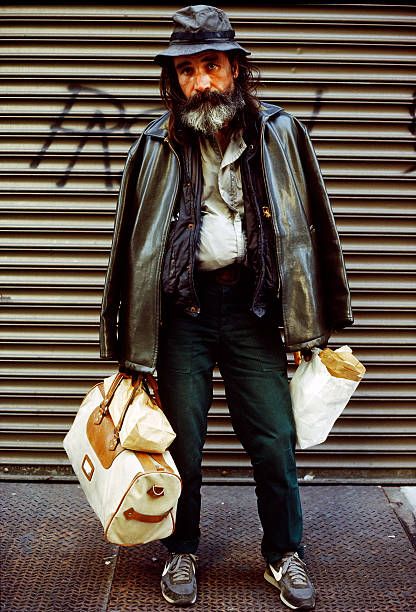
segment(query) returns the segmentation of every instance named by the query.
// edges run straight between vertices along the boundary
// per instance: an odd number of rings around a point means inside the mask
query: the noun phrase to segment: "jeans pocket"
[[[259,359],[262,372],[287,372],[287,359],[285,350],[281,338],[280,333],[276,326],[268,326],[268,331],[264,334],[262,346],[259,350]]]

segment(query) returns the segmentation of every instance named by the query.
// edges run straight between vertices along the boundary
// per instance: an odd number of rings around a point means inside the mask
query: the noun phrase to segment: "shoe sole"
[[[293,606],[295,605],[289,603],[284,597],[282,593],[279,585],[277,581],[265,570],[264,575],[265,580],[269,583],[271,584],[279,590],[280,596],[281,601],[288,607],[293,610],[306,609],[312,610],[315,606],[315,604],[312,605],[308,604],[303,605],[299,606]]]
[[[197,599],[197,595],[196,593],[192,601],[181,600],[175,600],[171,599],[163,590],[161,592],[164,599],[170,604],[180,607],[186,607],[194,605]]]

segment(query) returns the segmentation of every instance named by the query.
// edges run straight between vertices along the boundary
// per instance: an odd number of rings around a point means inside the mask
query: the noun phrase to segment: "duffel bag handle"
[[[145,375],[145,380],[148,385],[152,390],[153,391],[154,399],[158,407],[163,410],[159,393],[158,389],[158,385],[156,379],[150,374]]]
[[[132,381],[132,391],[122,411],[119,421],[114,429],[114,435],[109,445],[110,450],[114,450],[119,442],[119,434],[124,422],[125,417],[128,409],[132,403],[138,390],[149,384],[153,392],[155,402],[161,410],[161,403],[157,383],[154,377],[150,374],[145,375],[139,374],[136,380]],[[149,395],[148,389],[142,389]],[[127,375],[120,374],[126,378],[130,378]],[[111,402],[112,396],[110,400]]]
[[[104,417],[109,414],[109,408],[117,390],[123,380],[131,377],[123,373],[119,372],[115,377],[107,393],[99,406],[99,409],[94,419],[94,425],[100,426]],[[123,409],[118,423],[114,428],[113,435],[109,443],[109,450],[115,450],[119,441],[119,432],[122,426],[128,408],[131,404],[142,381],[142,376],[139,376],[135,382],[134,382],[132,391]]]
[[[109,443],[109,450],[115,450],[119,442],[119,433],[122,427],[128,409],[132,403],[136,394],[145,381],[153,391],[155,402],[161,410],[161,402],[158,390],[158,386],[154,377],[150,374],[146,375],[141,374],[133,381],[132,377],[121,372],[118,372],[107,393],[100,404],[99,409],[94,420],[94,425],[100,425],[105,415],[109,414],[109,407],[119,386],[124,379],[131,379],[132,390],[122,411],[118,422],[115,426],[113,436]]]
[[[114,450],[119,442],[119,433],[122,427],[128,409],[132,403],[137,392],[141,386],[143,377],[140,375],[134,383],[132,378],[132,390],[120,416],[119,421],[114,428],[114,433],[113,437],[110,442],[109,446],[110,450]],[[131,378],[126,376],[122,374],[123,378]]]
[[[122,373],[118,373],[114,379],[107,393],[104,397],[99,406],[99,410],[94,420],[94,425],[99,425],[104,417],[109,411],[109,406],[114,396],[116,391],[124,378],[127,377]]]
[[[136,511],[131,507],[123,512],[124,517],[128,520],[135,520],[141,522],[152,523],[156,523],[160,522],[170,514],[171,510],[169,510],[164,513],[160,515],[145,515]]]

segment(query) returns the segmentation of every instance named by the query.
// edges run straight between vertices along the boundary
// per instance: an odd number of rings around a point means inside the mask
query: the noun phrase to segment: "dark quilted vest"
[[[196,314],[199,303],[193,280],[195,261],[201,225],[201,203],[202,185],[201,166],[198,148],[187,146],[179,151],[183,172],[177,205],[172,219],[163,266],[162,281],[163,291],[192,315]],[[247,254],[248,266],[255,274],[255,288],[253,294],[252,311],[259,316],[265,314],[266,308],[277,299],[278,287],[275,241],[272,220],[266,197],[261,166],[260,153],[258,149],[259,139],[245,134],[245,141],[249,144],[241,159],[241,172],[244,195],[245,215],[245,227],[247,239]]]

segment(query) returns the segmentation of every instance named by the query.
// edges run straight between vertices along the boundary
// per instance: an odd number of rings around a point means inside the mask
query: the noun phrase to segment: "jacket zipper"
[[[199,209],[201,206],[201,197],[200,180],[195,191],[192,186],[192,181],[188,171],[187,162],[185,158],[184,170],[185,176],[185,181],[191,186],[193,198],[192,199],[192,203],[190,207],[192,222],[194,230],[194,233],[190,248],[190,262],[189,278],[193,301],[193,304],[190,310],[195,309],[195,315],[199,314],[200,310],[200,302],[195,287],[193,270],[195,262],[196,245],[200,230],[200,220],[197,219],[195,207],[198,196],[199,204]],[[198,173],[202,172],[200,166],[195,174],[197,178],[200,179],[200,174]],[[190,156],[192,165],[193,157],[193,152],[191,151]]]
[[[256,196],[254,194],[253,185],[248,160],[249,158],[248,151],[247,149],[242,159],[244,175],[249,177],[250,180],[246,182],[249,201],[256,214],[256,221],[258,225],[258,252],[262,261],[262,265],[253,294],[252,307],[256,304],[260,289],[263,283],[265,273],[264,256],[264,249],[263,230],[260,210],[258,209]],[[252,149],[254,145],[250,145],[249,148]],[[244,180],[243,176],[241,180]]]
[[[275,236],[276,252],[276,266],[278,286],[277,289],[277,299],[281,294],[282,285],[281,276],[280,254],[279,233],[275,216],[275,212],[271,204],[272,200],[271,200],[265,169],[263,150],[265,124],[263,121],[261,127],[260,144],[261,164],[262,168],[263,178],[269,204],[268,211],[271,216]],[[286,323],[285,312],[283,306],[283,299],[282,301],[282,313],[285,329],[286,327]]]

